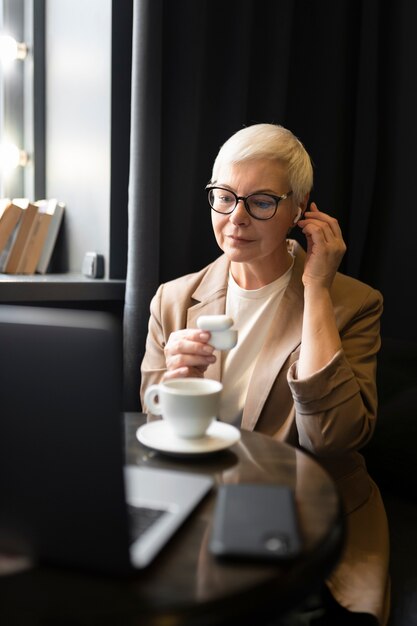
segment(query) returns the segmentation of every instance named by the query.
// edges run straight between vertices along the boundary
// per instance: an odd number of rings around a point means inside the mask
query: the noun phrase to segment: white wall
[[[55,197],[66,203],[65,232],[68,251],[69,271],[80,271],[84,254],[88,251],[95,251],[105,256],[106,277],[108,277],[110,212],[110,151],[111,109],[111,0],[46,0],[46,195],[50,198]]]

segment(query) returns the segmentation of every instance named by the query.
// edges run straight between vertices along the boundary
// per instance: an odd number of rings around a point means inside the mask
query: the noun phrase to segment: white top
[[[238,331],[238,342],[235,348],[227,352],[221,353],[223,358],[222,377],[223,388],[220,412],[220,419],[239,426],[240,424],[249,384],[256,361],[284,292],[290,280],[293,264],[285,274],[273,282],[259,289],[247,290],[240,287],[235,281],[230,272],[226,300],[226,314],[234,319],[234,326]]]

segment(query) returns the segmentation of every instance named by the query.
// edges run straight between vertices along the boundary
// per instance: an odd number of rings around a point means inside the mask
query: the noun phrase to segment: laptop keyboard
[[[162,515],[166,514],[167,510],[151,508],[142,506],[134,506],[129,504],[127,505],[128,511],[130,534],[130,543],[132,544],[160,518]]]

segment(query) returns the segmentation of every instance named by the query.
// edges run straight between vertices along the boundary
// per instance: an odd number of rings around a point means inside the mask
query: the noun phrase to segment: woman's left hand
[[[307,250],[303,276],[302,280],[305,287],[314,286],[324,287],[329,289],[345,252],[346,247],[338,221],[334,218],[320,211],[314,201],[310,206],[310,210],[305,213],[302,219],[298,223],[307,240]]]

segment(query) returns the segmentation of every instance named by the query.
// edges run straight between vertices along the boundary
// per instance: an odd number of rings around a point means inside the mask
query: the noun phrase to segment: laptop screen
[[[123,474],[123,423],[121,417],[121,389],[122,355],[120,323],[108,314],[99,312],[3,305],[0,309],[0,342],[2,354],[0,361],[0,551],[30,554],[34,560],[49,561],[118,572],[129,569],[127,519],[125,504]]]

